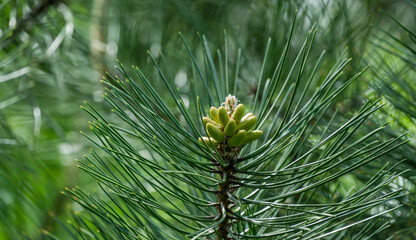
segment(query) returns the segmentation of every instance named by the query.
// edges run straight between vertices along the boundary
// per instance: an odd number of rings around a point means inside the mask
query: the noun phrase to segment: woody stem
[[[232,206],[231,206],[233,202],[229,199],[228,193],[230,193],[231,187],[231,180],[233,175],[234,165],[234,161],[230,161],[230,163],[225,167],[219,167],[220,173],[220,177],[224,182],[219,185],[219,190],[217,194],[218,198],[218,211],[219,219],[223,219],[225,213],[225,218],[220,224],[217,229],[218,235],[218,240],[224,239],[228,239],[229,233],[228,235],[228,230],[230,226],[230,221],[232,217],[230,213]]]

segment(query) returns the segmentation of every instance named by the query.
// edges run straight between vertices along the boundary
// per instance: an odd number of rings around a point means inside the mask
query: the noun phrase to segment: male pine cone
[[[244,115],[245,111],[244,105],[240,104],[236,106],[231,105],[227,105],[231,102],[236,105],[236,97],[229,95],[226,99],[225,105],[218,108],[212,107],[210,109],[210,114],[211,118],[207,117],[203,117],[203,122],[209,137],[199,138],[200,143],[210,146],[218,147],[221,143],[225,147],[241,147],[246,144],[250,143],[260,138],[263,132],[260,130],[251,130],[255,125],[257,118],[251,112]],[[233,102],[229,100],[233,98]]]

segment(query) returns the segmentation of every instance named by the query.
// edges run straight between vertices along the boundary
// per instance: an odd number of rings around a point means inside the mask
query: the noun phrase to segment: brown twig
[[[221,179],[225,181],[219,184],[219,189],[216,193],[218,200],[217,211],[218,209],[218,219],[224,219],[219,225],[216,230],[218,234],[218,240],[225,239],[229,239],[229,233],[228,233],[231,223],[231,222],[234,217],[231,213],[233,208],[235,204],[230,197],[231,192],[235,190],[238,186],[232,183],[233,176],[235,173],[235,167],[237,154],[231,155],[226,154],[223,149],[219,149],[222,158],[227,162],[227,166],[218,166],[218,173]],[[222,210],[225,209],[225,212]]]

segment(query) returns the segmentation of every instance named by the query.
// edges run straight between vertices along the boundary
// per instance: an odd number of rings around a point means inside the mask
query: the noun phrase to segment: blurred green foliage
[[[283,49],[293,12],[298,9],[298,23],[294,34],[303,35],[316,21],[318,28],[317,38],[310,59],[318,59],[322,49],[326,50],[326,57],[317,75],[322,77],[345,49],[352,62],[345,72],[350,76],[370,62],[374,73],[365,75],[365,79],[352,87],[340,100],[339,113],[349,116],[366,97],[383,96],[388,106],[373,121],[381,125],[390,119],[390,124],[383,133],[386,139],[400,134],[404,131],[410,131],[411,143],[381,159],[371,167],[362,169],[362,173],[353,176],[358,179],[371,175],[372,171],[388,161],[408,160],[400,170],[411,169],[396,183],[410,190],[411,194],[402,202],[414,204],[395,212],[392,230],[381,234],[379,239],[385,239],[395,232],[404,239],[412,239],[409,233],[416,232],[414,224],[415,206],[416,133],[415,116],[415,37],[416,5],[415,0],[399,1],[378,0],[304,1],[280,1],[160,0],[120,1],[98,0],[89,1],[51,0],[5,0],[0,3],[0,216],[0,239],[12,239],[18,238],[37,239],[45,238],[44,230],[65,239],[74,229],[64,230],[67,226],[63,223],[72,210],[81,211],[79,206],[60,194],[64,187],[74,187],[78,184],[94,192],[95,185],[91,179],[78,171],[73,160],[89,150],[90,143],[79,134],[79,130],[86,130],[88,118],[78,107],[84,99],[95,103],[105,115],[109,112],[102,102],[103,87],[99,81],[106,71],[113,72],[116,57],[124,63],[137,65],[151,74],[156,74],[144,52],[148,50],[157,58],[160,51],[174,64],[174,76],[192,71],[182,43],[177,33],[181,31],[192,47],[198,46],[199,40],[196,31],[205,34],[213,50],[223,45],[223,29],[227,29],[230,40],[228,48],[230,59],[235,59],[239,48],[243,49],[240,65],[240,80],[248,86],[237,95],[254,97],[263,57],[270,36],[272,42],[269,57],[270,65],[266,66],[265,73],[271,75]],[[190,88],[184,87],[180,89],[182,95],[190,94]],[[299,49],[302,42],[293,41],[291,48]],[[352,179],[340,179],[340,184],[349,185]],[[289,55],[289,62],[294,60],[296,56]],[[315,66],[306,66],[308,72]]]

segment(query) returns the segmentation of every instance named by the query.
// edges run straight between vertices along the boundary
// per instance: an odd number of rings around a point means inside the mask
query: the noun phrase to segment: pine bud
[[[237,123],[241,121],[242,117],[244,116],[245,108],[243,104],[239,104],[234,111],[234,112],[232,116],[232,117]]]
[[[234,96],[230,94],[225,98],[225,102],[223,103],[227,112],[234,112],[235,109],[237,105],[238,99]]]
[[[218,125],[218,123],[217,123],[213,120],[207,117],[203,117],[203,123],[205,127],[208,123],[210,123],[216,125]]]
[[[218,114],[218,109],[214,107],[211,107],[210,110],[210,114],[212,118],[215,122],[219,123]]]
[[[224,130],[224,134],[227,136],[232,137],[234,134],[237,128],[237,125],[235,120],[233,119],[231,119],[226,126]]]
[[[243,121],[241,121],[238,125],[238,129],[241,130],[241,129],[244,130],[248,131],[249,130],[253,127],[254,127],[255,124],[257,119],[256,120],[256,116],[252,116],[248,118]]]
[[[246,132],[245,130],[240,130],[232,137],[227,141],[229,147],[235,147],[239,146],[243,144],[245,138]]]
[[[219,146],[218,145],[218,142],[213,139],[214,138],[203,137],[198,139],[201,144],[204,144],[204,142],[209,146],[211,146],[211,144],[215,147]]]
[[[244,116],[241,120],[242,121],[244,121],[250,117],[253,116],[253,113],[249,112],[251,113],[248,113],[245,115]]]
[[[226,111],[225,107],[221,106],[218,110],[218,115],[219,123],[224,127],[226,126],[229,121],[229,118],[227,110]]]
[[[224,140],[224,136],[221,130],[214,125],[215,124],[208,123],[206,127],[208,133],[210,137],[211,137],[219,143],[223,142]]]
[[[255,130],[253,131],[247,131],[244,139],[243,144],[247,144],[256,140],[260,138],[263,132],[260,130]]]

